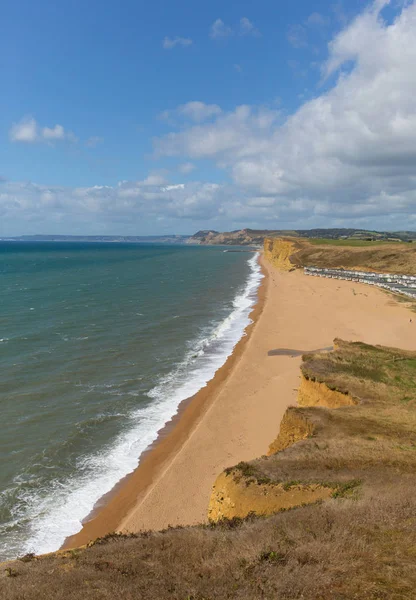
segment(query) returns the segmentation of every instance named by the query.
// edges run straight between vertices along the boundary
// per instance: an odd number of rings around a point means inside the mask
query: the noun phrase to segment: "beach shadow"
[[[333,346],[323,348],[314,350],[301,350],[281,348],[282,349],[275,349],[268,351],[268,356],[289,356],[293,358],[296,357],[301,356],[305,354],[310,354],[324,352],[329,352],[333,350]]]

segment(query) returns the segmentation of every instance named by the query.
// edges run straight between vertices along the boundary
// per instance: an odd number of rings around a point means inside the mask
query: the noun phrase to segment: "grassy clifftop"
[[[409,242],[416,240],[416,232],[407,231],[397,232],[380,232],[360,229],[346,228],[335,228],[300,230],[256,230],[245,228],[246,229],[236,230],[229,232],[220,232],[213,230],[203,230],[199,231],[188,239],[187,243],[195,244],[218,245],[261,245],[266,237],[284,237],[291,236],[306,239],[318,239],[323,238],[341,242],[346,241],[351,241],[359,243],[361,241],[372,240],[376,241]]]
[[[387,243],[382,241],[346,240],[320,239],[308,240],[297,238],[286,237],[284,238],[266,238],[264,242],[265,253],[274,265],[278,267],[283,255],[287,271],[289,265],[293,268],[299,268],[307,266],[312,266],[324,268],[342,268],[401,274],[416,275],[416,245],[400,242]],[[286,249],[289,244],[291,248],[289,256]]]
[[[338,535],[334,533],[330,545],[334,553],[341,552],[339,570],[363,560],[363,555],[347,548],[346,532],[353,548],[361,539],[369,563],[387,564],[389,552],[392,558],[391,569],[376,576],[371,567],[360,575],[355,570],[353,579],[337,583],[339,594],[333,598],[412,598],[411,586],[416,584],[416,573],[411,575],[407,567],[416,560],[416,510],[411,518],[403,508],[402,500],[406,497],[406,506],[416,509],[416,498],[411,497],[416,485],[416,352],[335,340],[335,351],[328,353],[307,354],[303,358],[301,384],[298,394],[298,406],[290,408],[283,419],[278,437],[270,446],[270,455],[226,470],[216,481],[210,503],[210,518],[244,518],[251,512],[266,515],[291,508],[310,506],[308,511],[311,520],[322,513],[315,503],[330,498],[329,505],[336,530],[348,513],[351,524]],[[389,519],[374,520],[373,510],[388,506],[390,512]],[[322,548],[326,535],[322,533],[314,536],[313,548]],[[304,595],[313,598],[327,598],[331,595]]]
[[[335,351],[328,353],[308,354],[303,357],[301,384],[298,393],[298,407],[289,408],[283,420],[280,433],[269,449],[271,455],[249,463],[243,463],[228,471],[216,484],[211,503],[211,515],[230,518],[246,516],[240,496],[246,496],[246,487],[258,490],[260,512],[265,513],[314,501],[310,493],[312,485],[316,496],[324,494],[317,489],[331,490],[332,497],[359,489],[380,490],[398,477],[397,485],[402,489],[409,476],[414,484],[413,475],[416,471],[416,353],[383,347],[375,347],[360,343],[350,343],[335,339]],[[256,512],[255,499],[250,506]],[[265,496],[270,500],[266,507]],[[293,491],[299,492],[293,499]],[[231,487],[233,498],[228,494]]]
[[[278,598],[284,600],[413,599],[416,586],[416,498],[414,493],[416,482],[416,353],[336,340],[334,352],[307,354],[303,360],[299,406],[288,409],[269,456],[225,470],[213,491],[211,510],[216,504],[219,518],[225,506],[229,518],[205,526],[172,529],[132,536],[110,536],[82,549],[53,554],[42,558],[28,557],[0,566],[0,598],[9,600],[46,598],[50,599],[147,598],[193,600]],[[232,484],[219,495],[224,481]]]

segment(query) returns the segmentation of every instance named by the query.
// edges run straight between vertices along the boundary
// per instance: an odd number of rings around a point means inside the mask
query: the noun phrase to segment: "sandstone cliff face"
[[[294,242],[280,238],[266,238],[264,241],[264,257],[278,269],[284,271],[290,271],[295,268],[290,259],[294,252],[296,251]]]
[[[334,493],[332,489],[315,484],[295,484],[291,485],[266,483],[260,483],[253,477],[246,478],[237,468],[229,472],[225,471],[216,480],[209,504],[208,517],[211,521],[217,521],[223,518],[230,519],[236,517],[243,518],[252,512],[258,515],[269,515],[279,511],[329,498]]]
[[[331,389],[324,383],[313,380],[302,375],[301,378],[301,383],[299,388],[297,401],[299,406],[320,406],[330,408],[338,408],[344,406],[349,406],[357,404],[358,401],[348,393],[343,393],[339,391]]]
[[[285,449],[297,442],[310,437],[314,431],[314,425],[301,415],[293,408],[289,408],[285,413],[282,420],[278,437],[270,444],[268,454],[269,456]]]
[[[250,513],[261,515],[269,515],[279,511],[296,507],[332,497],[338,488],[316,483],[304,483],[297,481],[275,482],[256,470],[256,467],[249,463],[241,463],[232,469],[228,469],[219,475],[213,487],[208,510],[209,520],[217,521],[223,518],[245,517]],[[268,456],[275,455],[289,449],[296,444],[315,435],[316,426],[300,408],[294,407],[287,409],[282,420],[278,437],[270,444]],[[358,400],[348,393],[344,393],[329,387],[325,384],[309,378],[302,373],[300,386],[298,392],[298,406],[303,407],[323,407],[333,409],[357,405]],[[271,252],[275,251],[273,246]]]
[[[268,234],[274,233],[270,231],[268,232],[259,230],[243,229],[241,230],[221,233],[213,230],[205,230],[197,232],[195,235],[188,239],[187,244],[214,245],[262,245],[265,237]]]

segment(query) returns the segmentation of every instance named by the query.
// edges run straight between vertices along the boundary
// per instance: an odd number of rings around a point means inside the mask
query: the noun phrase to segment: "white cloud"
[[[251,35],[257,37],[261,35],[259,31],[247,17],[244,17],[240,19],[239,27],[239,31],[238,29],[240,35]]]
[[[144,180],[136,182],[124,181],[115,186],[97,186],[78,188],[70,188],[24,183],[4,182],[0,183],[0,213],[2,217],[2,227],[16,219],[20,221],[22,230],[25,222],[40,223],[44,231],[45,222],[49,228],[63,219],[69,224],[89,222],[95,229],[105,223],[114,229],[114,224],[121,223],[130,226],[142,226],[143,221],[157,218],[176,219],[198,219],[215,218],[221,212],[221,189],[219,185],[208,183],[197,183],[168,185],[155,175],[151,175]]]
[[[211,26],[210,33],[210,37],[214,39],[222,38],[230,36],[233,34],[231,27],[225,25],[225,24],[222,20],[218,18]]]
[[[242,36],[251,36],[258,37],[261,35],[259,31],[250,20],[246,17],[242,17],[239,22],[235,27],[228,26],[219,18],[211,25],[210,32],[210,37],[214,39],[224,38],[229,37],[235,34]]]
[[[268,146],[267,135],[272,125],[279,117],[279,112],[264,108],[255,109],[246,105],[240,105],[231,113],[220,114],[213,123],[196,125],[177,133],[173,132],[162,138],[155,140],[155,146],[156,154],[170,156],[187,155],[193,158],[211,157],[227,159],[231,157],[243,156],[257,152]]]
[[[274,197],[277,201],[273,210],[287,221],[305,219],[305,227],[311,219],[322,222],[382,222],[399,223],[402,227],[415,222],[416,208],[416,69],[416,6],[413,2],[405,7],[393,23],[388,24],[381,19],[380,12],[387,2],[381,0],[372,5],[336,36],[329,46],[329,57],[322,70],[326,77],[341,69],[341,73],[329,91],[306,103],[283,123],[280,112],[260,107],[241,106],[230,112],[219,114],[213,122],[191,126],[181,131],[173,132],[155,141],[156,154],[162,155],[212,159],[220,168],[226,169],[233,180],[236,192],[244,197]],[[342,67],[347,62],[349,72],[343,72]]]
[[[66,132],[62,125],[57,124],[53,127],[40,127],[33,117],[23,117],[18,123],[14,123],[10,129],[9,134],[9,139],[13,142],[31,143],[38,142],[50,142],[64,140],[75,142],[78,140],[72,132]]]
[[[414,229],[416,225],[416,75],[416,3],[406,6],[393,23],[382,21],[379,2],[363,13],[338,34],[330,44],[328,60],[323,67],[323,75],[332,77],[332,86],[288,117],[267,107],[241,105],[228,112],[215,110],[207,121],[196,118],[198,111],[188,112],[187,121],[180,121],[178,129],[154,141],[156,155],[179,157],[184,164],[197,159],[208,159],[229,176],[229,183],[221,185],[197,182],[172,185],[165,173],[153,172],[141,182],[121,182],[116,186],[98,186],[70,189],[9,182],[0,182],[0,224],[19,218],[39,222],[44,230],[44,222],[88,223],[95,227],[104,223],[114,231],[115,224],[125,231],[155,220],[168,219],[173,232],[183,218],[193,228],[196,223],[220,229],[243,226],[307,228],[317,226],[359,226],[380,229]],[[23,137],[30,138],[30,127]]]
[[[36,119],[25,117],[18,123],[14,123],[11,128],[9,132],[9,137],[11,141],[16,142],[22,142],[31,143],[37,141],[38,136]]]
[[[183,174],[188,174],[190,173],[196,168],[194,164],[190,162],[187,162],[180,165],[179,166],[178,170]]]
[[[46,140],[61,140],[65,138],[65,132],[63,126],[59,125],[55,125],[55,127],[51,128],[45,127],[42,129],[41,136]]]
[[[192,101],[179,106],[173,110],[165,110],[159,117],[165,120],[171,120],[175,118],[184,118],[196,122],[201,122],[205,121],[213,116],[221,114],[221,108],[215,104],[208,104],[198,101]]]
[[[142,182],[138,182],[138,184],[142,183],[142,185],[149,186],[162,186],[166,184],[167,183],[166,176],[167,172],[165,171],[152,171]]]
[[[220,114],[221,110],[219,106],[214,104],[206,104],[202,102],[197,101],[193,101],[179,107],[178,112],[184,116],[196,122],[200,122],[204,121],[212,116]]]
[[[177,46],[187,47],[193,44],[193,40],[189,38],[179,37],[179,36],[172,38],[166,36],[163,41],[162,44],[164,49],[171,49]]]
[[[345,29],[339,33],[329,45],[330,55],[323,72],[326,77],[338,70],[341,65],[351,60],[357,61],[357,69],[371,62],[379,71],[384,67],[383,60],[387,58],[386,54],[387,50],[379,45],[388,42],[391,50],[395,55],[404,41],[396,38],[398,30],[397,26],[386,27],[380,17],[380,12],[391,0],[378,0],[373,3],[368,10],[361,14]],[[402,20],[403,30],[405,27],[405,16]],[[414,10],[413,6],[408,10]]]

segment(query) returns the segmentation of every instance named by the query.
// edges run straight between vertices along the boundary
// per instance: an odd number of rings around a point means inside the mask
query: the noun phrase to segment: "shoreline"
[[[213,378],[195,394],[180,403],[176,414],[158,431],[156,439],[139,457],[139,464],[132,472],[121,479],[108,493],[101,497],[84,521],[82,529],[78,533],[66,538],[59,550],[65,550],[84,545],[97,538],[121,529],[130,512],[146,495],[163,472],[165,466],[173,460],[217,397],[219,392],[240,359],[265,306],[270,274],[265,266],[264,255],[260,252],[259,261],[263,277],[257,291],[257,299],[249,315],[250,323],[245,329],[242,336],[225,362],[216,372]]]
[[[302,353],[331,347],[335,338],[414,350],[414,329],[406,307],[378,288],[348,281],[309,277],[299,271],[289,272],[280,271],[261,256],[262,273],[266,273],[258,292],[258,301],[250,315],[253,320],[228,359],[205,388],[181,405],[178,415],[160,433],[159,442],[144,455],[138,467],[79,533],[67,539],[63,547],[68,548],[81,545],[114,530],[129,533],[152,530],[159,531],[172,526],[189,526],[207,522],[209,501],[215,479],[226,468],[264,455],[279,432],[279,425],[287,407],[296,404]]]

